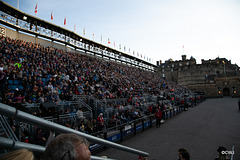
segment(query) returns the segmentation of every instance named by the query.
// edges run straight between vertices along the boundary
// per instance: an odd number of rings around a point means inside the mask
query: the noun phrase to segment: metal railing
[[[77,100],[79,105],[82,107],[85,107],[86,108],[92,113],[92,107],[91,107],[82,100],[80,96],[76,95],[73,95],[73,98]],[[91,115],[92,115],[93,114],[91,114]]]
[[[4,116],[0,114],[0,121],[1,127],[2,127],[4,132],[8,138],[15,140],[13,141],[18,141],[18,139],[10,126],[5,117],[6,116]]]
[[[17,120],[27,122],[31,124],[45,128],[48,130],[53,131],[60,133],[73,133],[81,136],[86,138],[88,141],[100,144],[105,146],[110,147],[124,151],[134,154],[142,156],[147,157],[150,155],[146,152],[142,151],[132,148],[115,143],[102,139],[77,131],[61,125],[48,121],[43,119],[24,112],[17,110],[17,109],[7,105],[0,103],[0,111],[3,115],[12,117]]]
[[[10,139],[2,137],[0,137],[0,148],[9,149],[20,149],[24,148],[30,150],[35,153],[42,154],[45,152],[45,147],[33,144],[26,143],[14,141]],[[91,160],[105,160],[107,159],[105,158],[103,158],[95,156],[91,156]],[[109,159],[109,158],[106,160],[114,160],[115,159]]]

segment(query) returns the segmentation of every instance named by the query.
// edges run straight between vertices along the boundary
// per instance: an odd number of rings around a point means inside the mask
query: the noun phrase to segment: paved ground
[[[142,133],[136,135],[121,143],[121,144],[147,152],[150,154],[148,160],[177,160],[177,150],[182,147],[186,148],[189,152],[191,156],[191,160],[214,160],[218,154],[216,150],[220,146],[224,146],[229,150],[231,150],[233,145],[235,148],[234,160],[240,160],[240,112],[237,103],[238,99],[226,97],[219,99],[209,99],[195,107],[174,117],[168,120],[159,128],[154,127],[146,130]],[[137,160],[138,156],[130,153],[121,151],[114,149],[108,149],[98,154],[99,155],[105,155],[111,158],[121,160]]]

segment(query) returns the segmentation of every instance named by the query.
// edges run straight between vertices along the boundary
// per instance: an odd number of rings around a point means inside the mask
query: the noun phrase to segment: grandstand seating
[[[83,105],[84,106],[88,105],[87,108],[91,107],[95,115],[92,117],[96,118],[98,115],[99,108],[104,107],[104,117],[110,119],[118,112],[124,112],[129,109],[132,113],[137,107],[143,114],[146,108],[142,109],[143,103],[149,102],[153,102],[153,105],[157,106],[157,96],[161,95],[170,99],[176,95],[180,96],[186,93],[191,94],[191,91],[172,82],[160,77],[157,73],[122,64],[107,61],[91,56],[67,52],[50,47],[44,47],[40,45],[18,40],[11,39],[7,37],[0,37],[0,64],[4,64],[3,66],[6,78],[7,79],[4,83],[5,89],[1,89],[1,94],[2,102],[11,106],[21,108],[25,106],[33,106],[42,102],[49,102],[58,103],[62,101],[66,101],[73,100],[73,95],[79,95],[91,97],[85,104],[86,97],[78,101],[77,106]],[[63,107],[62,113],[66,113],[67,107]],[[14,63],[22,63],[21,68]],[[16,98],[19,93],[21,93],[21,97]],[[92,104],[97,104],[96,109]],[[37,111],[38,116],[43,116]],[[8,96],[13,92],[14,96]],[[150,98],[145,95],[151,95]]]

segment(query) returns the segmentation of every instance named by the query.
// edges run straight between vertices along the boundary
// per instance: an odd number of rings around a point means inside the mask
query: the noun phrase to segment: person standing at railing
[[[101,131],[104,129],[104,122],[103,113],[100,113],[97,119],[98,126],[98,130]]]
[[[164,123],[166,116],[165,118],[166,109],[165,104],[162,103],[160,106],[160,110],[162,114],[162,119]]]
[[[153,105],[149,105],[148,111],[151,116],[152,113],[152,109],[153,111],[152,106]]]
[[[157,109],[156,110],[155,114],[156,122],[156,128],[160,127],[158,128],[160,128],[161,124],[161,120],[162,114],[161,110]]]
[[[82,108],[79,108],[77,112],[76,111],[77,119],[77,126],[83,121],[85,121],[85,118],[83,114]]]

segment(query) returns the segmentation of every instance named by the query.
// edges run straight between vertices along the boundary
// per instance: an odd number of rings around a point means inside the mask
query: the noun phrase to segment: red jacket
[[[151,112],[152,114],[152,107],[150,105],[148,109],[150,114]]]
[[[160,110],[158,111],[156,111],[155,116],[157,118],[161,119],[162,113]]]
[[[99,116],[98,115],[97,121],[100,126],[104,126],[104,121],[103,117]]]

